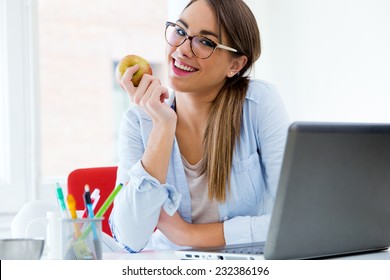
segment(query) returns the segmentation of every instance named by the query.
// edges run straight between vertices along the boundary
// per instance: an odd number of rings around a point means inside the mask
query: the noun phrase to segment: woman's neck
[[[176,100],[176,110],[178,118],[178,123],[176,124],[180,127],[186,127],[186,130],[197,131],[203,133],[207,123],[208,118],[212,103],[215,98],[216,94],[214,96],[210,95],[205,95],[201,96],[193,94],[183,93],[177,92],[175,96]]]

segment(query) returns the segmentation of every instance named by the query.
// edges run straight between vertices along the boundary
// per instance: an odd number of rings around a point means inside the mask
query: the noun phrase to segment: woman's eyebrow
[[[213,36],[217,38],[219,38],[217,34],[213,32],[206,30],[201,30],[199,34],[202,35],[209,35]],[[188,23],[187,23],[182,19],[178,19],[177,22],[180,22],[183,26],[184,24],[184,26],[187,30],[189,27]]]

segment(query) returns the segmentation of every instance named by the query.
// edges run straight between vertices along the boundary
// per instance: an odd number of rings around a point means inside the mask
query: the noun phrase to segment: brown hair
[[[206,0],[215,13],[219,29],[219,40],[221,44],[221,38],[222,30],[224,30],[227,36],[229,46],[238,50],[238,53],[232,53],[237,56],[245,55],[248,60],[246,64],[241,71],[231,78],[227,78],[225,83],[212,104],[204,138],[205,158],[202,170],[208,176],[208,193],[209,199],[215,198],[217,201],[222,202],[226,200],[226,188],[230,191],[230,177],[233,157],[236,141],[239,140],[242,116],[242,111],[247,90],[249,83],[249,78],[247,77],[255,62],[259,58],[261,51],[259,29],[255,18],[248,6],[241,0]],[[196,1],[192,0],[186,7],[186,8]]]

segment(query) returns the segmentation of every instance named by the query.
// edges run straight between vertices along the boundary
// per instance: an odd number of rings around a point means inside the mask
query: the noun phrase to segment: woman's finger
[[[140,105],[143,107],[145,107],[150,100],[152,97],[153,99],[153,94],[155,91],[160,85],[160,81],[155,79],[151,80],[150,79],[150,83],[146,91],[140,101]]]
[[[153,81],[158,81],[158,83],[160,83],[158,79],[153,76],[146,74],[145,73],[142,77],[140,82],[137,88],[135,88],[135,91],[133,95],[133,100],[135,104],[140,105],[141,100],[143,99]]]
[[[135,65],[128,68],[127,68],[120,81],[120,84],[125,91],[132,97],[135,91],[135,88],[131,80],[135,72],[137,72],[139,69],[139,65]]]
[[[167,88],[163,86],[161,86],[161,90],[160,101],[163,102],[167,99],[169,99],[169,93],[168,88]]]

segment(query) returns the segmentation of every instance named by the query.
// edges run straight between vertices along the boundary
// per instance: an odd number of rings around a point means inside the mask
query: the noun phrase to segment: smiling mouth
[[[199,69],[183,64],[176,60],[174,60],[174,66],[179,69],[183,71],[190,72],[194,72],[198,70]]]

